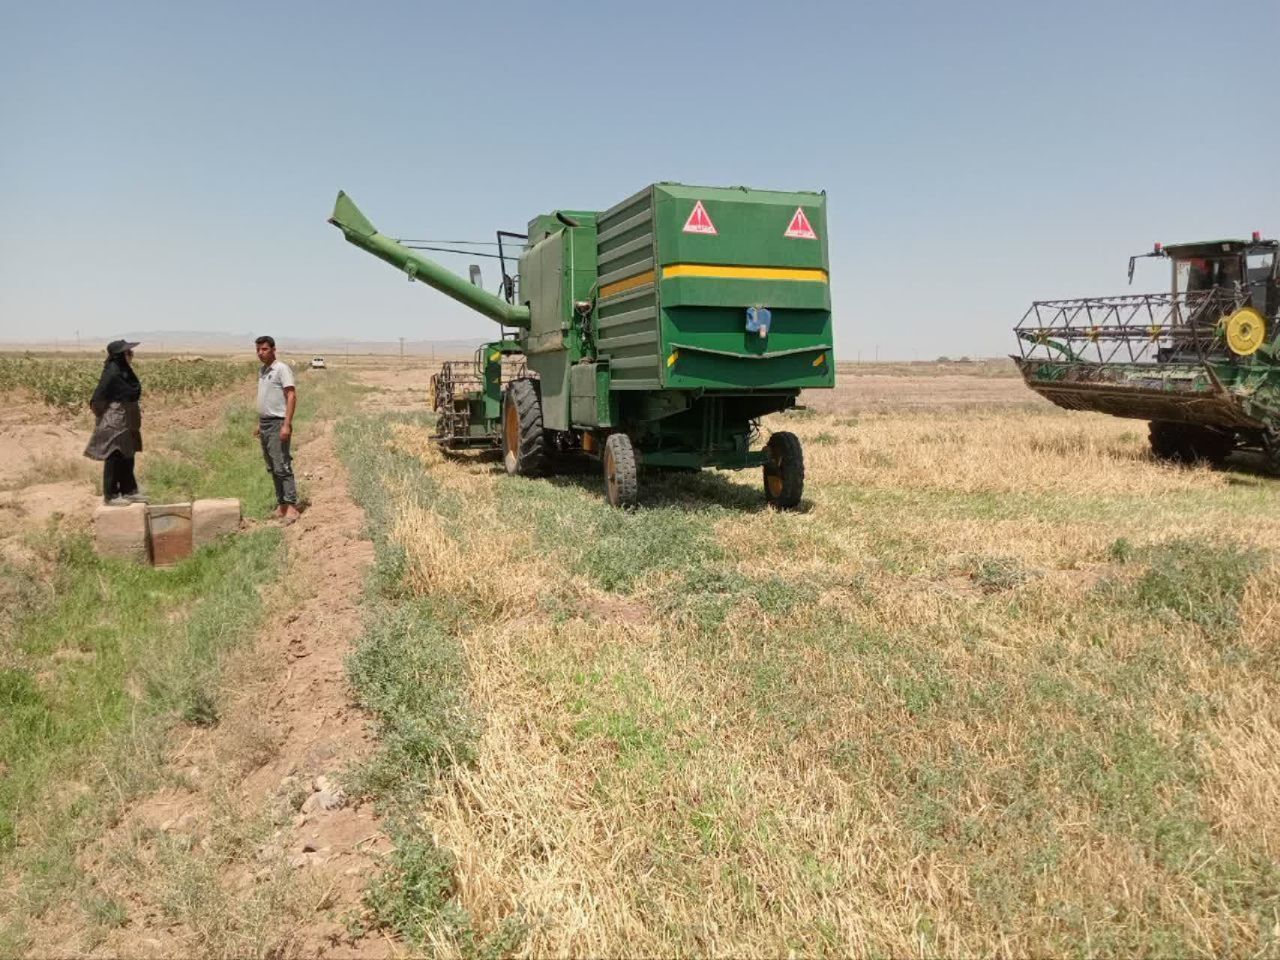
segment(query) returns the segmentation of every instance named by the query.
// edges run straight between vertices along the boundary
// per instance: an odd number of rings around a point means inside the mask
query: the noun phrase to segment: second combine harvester
[[[354,244],[502,325],[502,337],[480,348],[472,365],[447,364],[433,380],[439,441],[449,447],[500,445],[509,474],[532,475],[552,471],[563,458],[589,456],[602,462],[608,499],[615,506],[632,506],[638,498],[638,468],[678,469],[762,467],[766,500],[779,508],[794,508],[801,500],[805,470],[800,442],[792,432],[773,432],[759,449],[752,449],[762,416],[793,407],[801,389],[833,387],[835,379],[824,194],[696,187],[659,182],[603,212],[557,211],[533,218],[523,239],[517,278],[503,276],[502,296],[493,295],[378,231],[347,196],[340,192],[330,221]]]

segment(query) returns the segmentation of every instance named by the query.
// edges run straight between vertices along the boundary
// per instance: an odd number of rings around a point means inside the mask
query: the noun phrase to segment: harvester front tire
[[[609,435],[605,442],[602,459],[607,499],[612,506],[622,508],[632,508],[638,503],[638,475],[636,459],[632,443],[626,434],[616,433]]]
[[[508,475],[534,476],[544,471],[546,463],[546,448],[540,399],[533,380],[515,380],[509,385],[504,398],[502,425],[504,464]]]
[[[1152,454],[1157,459],[1184,464],[1192,464],[1203,461],[1215,467],[1223,465],[1235,446],[1235,439],[1233,435],[1204,427],[1161,421],[1152,421],[1149,426],[1149,441]]]
[[[800,504],[804,483],[804,464],[802,447],[799,439],[792,433],[783,431],[772,434],[765,448],[766,459],[763,469],[764,488],[767,502],[778,509],[794,509]]]

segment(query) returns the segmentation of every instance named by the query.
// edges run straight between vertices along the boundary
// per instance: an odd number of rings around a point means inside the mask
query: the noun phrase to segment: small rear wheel
[[[767,502],[778,509],[793,509],[799,505],[803,493],[804,477],[804,462],[800,440],[792,433],[783,431],[772,434],[765,448],[766,460],[763,469],[764,488]]]
[[[612,506],[623,508],[633,508],[638,501],[638,480],[636,459],[632,443],[626,434],[616,433],[609,435],[605,442],[602,459],[607,499]]]
[[[546,459],[545,440],[540,400],[533,380],[515,380],[509,385],[504,398],[502,429],[504,464],[508,474],[525,476],[536,475],[543,471]]]

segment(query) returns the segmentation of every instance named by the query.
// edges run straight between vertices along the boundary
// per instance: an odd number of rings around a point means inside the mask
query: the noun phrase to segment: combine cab
[[[1065,409],[1093,411],[1150,421],[1150,444],[1155,457],[1187,463],[1201,460],[1220,465],[1235,449],[1262,450],[1273,466],[1280,465],[1280,289],[1277,278],[1278,242],[1254,234],[1251,240],[1227,240],[1156,247],[1144,256],[1170,260],[1173,278],[1169,292],[1034,302],[1015,328],[1021,353],[1014,358],[1030,388]],[[1132,256],[1128,269],[1131,283],[1137,258]]]

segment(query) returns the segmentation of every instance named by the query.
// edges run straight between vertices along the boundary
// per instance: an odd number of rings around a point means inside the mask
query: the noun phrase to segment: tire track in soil
[[[366,715],[353,701],[344,662],[363,626],[358,603],[374,550],[364,531],[364,513],[349,495],[346,470],[335,452],[332,422],[324,422],[315,438],[299,446],[296,464],[312,498],[298,522],[285,529],[288,563],[280,582],[266,591],[264,623],[252,648],[230,655],[219,724],[208,729],[181,725],[172,734],[163,767],[167,786],[131,802],[120,822],[80,856],[83,868],[106,890],[125,902],[129,921],[121,928],[107,932],[92,954],[140,957],[165,957],[211,953],[205,932],[185,926],[164,910],[164,894],[153,883],[129,884],[156,869],[159,843],[179,840],[195,850],[211,850],[219,818],[275,814],[277,827],[266,842],[220,866],[218,886],[233,900],[251,897],[254,886],[281,875],[298,899],[267,951],[292,956],[382,957],[399,951],[380,934],[349,940],[343,918],[355,912],[383,854],[391,848],[371,805],[349,800],[333,810],[338,773],[374,752],[376,740]],[[67,926],[52,924],[34,931],[32,955],[85,955],[85,921],[72,909]],[[135,876],[121,876],[118,863],[132,856]],[[312,906],[299,914],[298,901]]]

